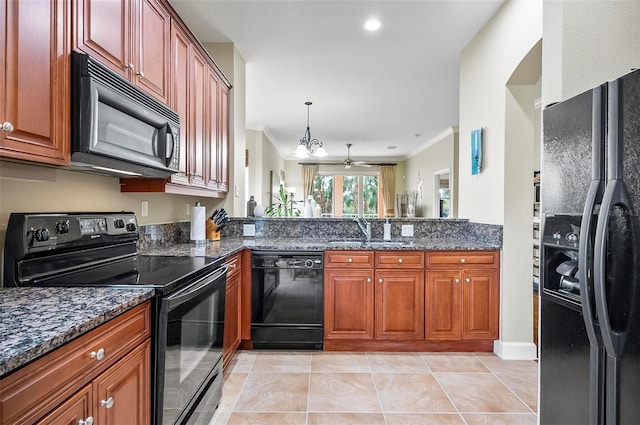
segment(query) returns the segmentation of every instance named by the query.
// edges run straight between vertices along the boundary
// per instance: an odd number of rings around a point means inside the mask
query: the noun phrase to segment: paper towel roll
[[[191,208],[191,220],[190,237],[191,241],[198,243],[206,242],[206,207],[196,206]]]

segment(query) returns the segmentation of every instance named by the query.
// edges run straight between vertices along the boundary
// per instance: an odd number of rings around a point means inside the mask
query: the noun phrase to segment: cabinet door
[[[0,53],[3,63],[0,68],[0,125],[7,122],[7,127],[14,127],[12,131],[0,131],[0,156],[66,166],[69,162],[69,91],[70,71],[69,67],[71,6],[68,0],[38,0],[26,1],[0,0],[0,21],[5,29],[0,32]]]
[[[428,271],[426,274],[425,308],[427,316],[425,322],[427,339],[440,339],[455,340],[460,339],[461,333],[461,274],[457,271]]]
[[[424,339],[424,273],[420,270],[404,271],[386,270],[376,270],[375,275],[375,339]]]
[[[178,113],[180,118],[180,147],[179,172],[170,177],[170,182],[172,183],[185,185],[189,184],[188,172],[191,162],[189,139],[190,135],[189,126],[189,105],[188,101],[189,91],[190,43],[183,31],[173,20],[171,26],[171,85],[172,89],[170,99],[170,107]]]
[[[219,94],[221,83],[211,68],[209,68],[208,73],[207,120],[207,142],[206,144],[208,149],[206,155],[206,183],[207,187],[213,190],[218,190],[219,186],[219,142],[220,130],[218,126],[220,122],[218,116],[219,112]]]
[[[93,413],[93,402],[92,385],[90,384],[83,388],[53,411],[35,424],[40,425],[62,425],[77,424],[81,421],[86,421]]]
[[[229,117],[230,101],[228,88],[224,84],[220,83],[219,97],[218,130],[219,130],[217,154],[218,154],[218,189],[223,192],[228,192],[229,188],[229,125],[230,127]]]
[[[337,269],[325,271],[324,304],[325,313],[324,328],[324,335],[326,339],[372,339],[374,335],[373,311],[374,305],[374,296],[373,270],[357,270]]]
[[[95,417],[96,423],[106,425],[118,425],[122,424],[139,425],[149,425],[150,419],[150,342],[147,340],[101,375],[94,380],[94,403],[96,407]]]
[[[190,127],[191,165],[189,168],[191,186],[205,187],[204,175],[205,157],[205,142],[206,136],[205,119],[207,98],[206,93],[208,70],[208,63],[193,47],[191,50],[191,76],[189,96],[189,107]]]
[[[130,75],[130,70],[134,65],[131,60],[132,31],[131,0],[75,0],[75,26],[74,49],[82,51],[94,57],[124,78],[129,79]]]
[[[498,283],[497,270],[463,270],[463,320],[462,339],[497,339],[498,335],[498,322],[499,310]]]
[[[134,46],[135,58],[134,80],[137,85],[163,102],[168,104],[168,97],[170,42],[170,34],[171,20],[167,9],[157,0],[138,0],[136,24],[136,34]]]
[[[240,343],[241,306],[240,284],[241,278],[241,273],[235,273],[227,282],[225,304],[225,316],[223,346],[223,359],[224,367],[226,367],[232,358]]]

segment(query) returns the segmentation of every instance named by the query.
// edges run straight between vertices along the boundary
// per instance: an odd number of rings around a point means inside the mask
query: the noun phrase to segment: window
[[[382,193],[379,189],[379,176],[375,174],[324,174],[315,176],[312,191],[314,200],[321,208],[323,217],[356,217],[377,218],[383,215]]]

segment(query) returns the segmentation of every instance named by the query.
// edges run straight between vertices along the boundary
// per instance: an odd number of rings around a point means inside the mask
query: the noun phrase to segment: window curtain
[[[385,217],[391,217],[395,216],[395,166],[391,165],[379,166],[381,182],[382,193],[385,209]]]
[[[318,167],[317,165],[312,165],[306,164],[302,166],[302,185],[303,197],[302,199],[306,202],[307,197],[312,194],[312,190],[314,178],[317,171]]]

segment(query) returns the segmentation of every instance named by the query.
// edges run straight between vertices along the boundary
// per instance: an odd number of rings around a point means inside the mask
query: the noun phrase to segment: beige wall
[[[606,1],[600,0],[580,1],[544,0],[543,6],[544,20],[543,78],[542,93],[543,105],[565,100],[602,83],[617,78],[640,65],[640,0],[620,1]]]
[[[249,171],[247,183],[248,187],[249,195],[253,195],[256,202],[266,208],[269,204],[270,198],[269,193],[273,190],[270,186],[270,173],[273,172],[273,183],[275,188],[279,186],[280,179],[279,175],[280,171],[285,169],[285,162],[284,160],[269,138],[267,133],[261,130],[251,130],[246,130],[247,136],[247,148],[249,151]]]
[[[421,192],[418,197],[417,217],[434,217],[434,173],[446,169],[450,169],[450,177],[451,193],[453,197],[453,208],[457,203],[455,186],[457,182],[457,154],[458,134],[456,129],[450,128],[429,142],[426,147],[411,156],[405,163],[405,185],[403,191],[415,190],[419,174],[423,182]]]
[[[458,208],[459,216],[475,221],[503,225],[503,251],[501,265],[501,298],[500,339],[495,346],[496,353],[507,358],[531,358],[535,356],[535,347],[532,343],[532,280],[530,270],[531,254],[531,221],[530,217],[535,128],[532,122],[535,118],[535,79],[531,88],[506,87],[510,82],[530,73],[520,67],[521,62],[532,68],[536,61],[527,57],[542,37],[542,2],[508,0],[462,51],[460,68],[459,181]],[[483,128],[483,169],[479,175],[471,175],[470,133],[476,128]],[[541,72],[539,57],[536,62],[538,79]]]

